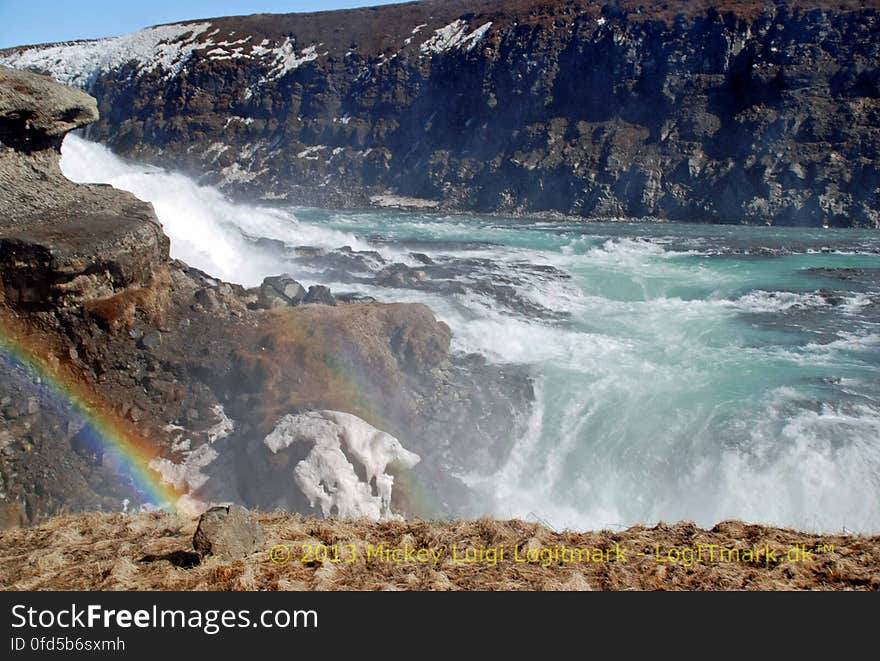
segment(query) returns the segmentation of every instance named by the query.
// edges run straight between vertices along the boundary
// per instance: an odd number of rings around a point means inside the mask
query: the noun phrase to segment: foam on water
[[[794,309],[803,309],[813,307],[827,306],[828,304],[821,296],[815,293],[807,293],[768,291],[757,290],[741,297],[736,302],[736,306],[744,311],[755,312],[779,312]]]
[[[121,161],[102,148],[69,136],[64,146],[63,170],[74,180],[112,183],[152,202],[172,242],[173,255],[225,279],[248,284],[297,267],[249,239],[272,238],[288,244],[378,250],[387,258],[417,264],[408,255],[410,248],[443,263],[460,265],[455,280],[466,285],[487,280],[514,287],[520,298],[554,313],[547,316],[499,303],[483,290],[451,294],[357,283],[321,283],[385,300],[424,302],[453,329],[453,350],[482,353],[494,362],[527,364],[536,378],[536,400],[523,438],[517,439],[506,465],[491,476],[472,471],[459,476],[484,496],[482,513],[541,519],[557,527],[595,528],[685,519],[709,526],[726,517],[824,531],[880,532],[880,378],[880,327],[877,316],[878,287],[811,275],[811,269],[880,268],[877,234],[767,228],[579,223],[379,211],[348,212],[272,209],[230,203],[213,188],[200,186],[180,175]]]

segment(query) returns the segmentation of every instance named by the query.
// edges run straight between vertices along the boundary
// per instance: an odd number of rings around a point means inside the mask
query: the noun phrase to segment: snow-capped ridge
[[[32,47],[16,50],[10,54],[0,57],[0,64],[21,69],[30,69],[47,72],[60,83],[87,89],[97,75],[117,69],[134,62],[139,75],[162,69],[169,79],[178,73],[194,51],[206,46],[197,39],[211,27],[211,23],[188,23],[153,27],[124,36],[89,41],[67,42],[44,47]]]

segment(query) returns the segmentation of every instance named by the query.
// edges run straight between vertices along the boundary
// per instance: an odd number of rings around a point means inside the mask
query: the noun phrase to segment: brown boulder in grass
[[[212,507],[201,515],[193,540],[194,549],[203,556],[212,555],[225,560],[236,560],[251,554],[260,548],[264,542],[264,533],[261,526],[246,509],[237,505]]]

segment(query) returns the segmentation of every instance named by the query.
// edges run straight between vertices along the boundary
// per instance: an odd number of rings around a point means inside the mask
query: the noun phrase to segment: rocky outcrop
[[[319,284],[306,290],[288,276],[269,278],[255,291],[221,282],[168,256],[168,242],[149,205],[111,187],[74,185],[60,174],[58,148],[65,131],[95,119],[92,99],[33,74],[0,70],[0,94],[4,132],[0,160],[0,382],[0,527],[22,526],[60,512],[97,509],[127,511],[155,501],[155,487],[142,482],[141,471],[178,492],[182,510],[198,510],[218,501],[320,514],[290,476],[309,451],[305,443],[275,455],[264,440],[284,418],[328,409],[343,420],[358,415],[362,425],[398,439],[424,459],[411,475],[412,460],[399,462],[361,489],[375,490],[383,511],[430,516],[469,512],[470,491],[449,472],[478,464],[490,468],[505,457],[520,432],[532,399],[530,376],[517,368],[496,368],[450,351],[451,330],[422,305],[366,303],[355,295],[337,296]],[[345,248],[327,253],[303,246],[292,248],[298,256],[336,266],[374,258]],[[150,461],[133,473],[128,463],[134,454]],[[419,498],[415,483],[432,494],[449,493],[452,497]]]
[[[78,90],[57,85],[44,78],[2,68],[0,72],[0,82],[4,89],[4,95],[0,100],[0,139],[4,144],[24,153],[59,147],[64,136],[69,132],[98,120],[97,104],[94,98]]]
[[[238,17],[160,27],[117,39],[7,50],[0,62],[47,71],[98,96],[103,119],[89,133],[120,153],[192,172],[239,195],[331,206],[401,205],[496,212],[556,212],[587,217],[653,217],[684,221],[799,225],[876,226],[880,223],[880,70],[877,58],[880,18],[878,1],[692,2],[493,0],[429,0],[387,7],[316,14]]]
[[[169,243],[149,205],[128,194],[104,187],[75,185],[64,177],[59,168],[59,149],[65,133],[98,120],[95,99],[79,91],[61,86],[42,76],[0,68],[0,179],[0,298],[17,307],[43,307],[105,300],[138,289],[149,288],[168,260]]]
[[[99,438],[73,399],[62,395],[68,388],[87,399],[95,393],[90,387],[73,387],[84,375],[89,346],[83,339],[93,324],[107,333],[133,322],[139,308],[142,317],[156,318],[161,312],[168,262],[168,243],[150,206],[125,193],[105,187],[73,185],[60,173],[58,151],[65,133],[97,120],[96,101],[85,93],[64,87],[44,77],[0,67],[0,373],[0,505],[6,513],[2,526],[21,525],[65,509],[125,508],[124,501],[135,502],[138,496],[123,477],[106,468]],[[26,363],[35,357],[57,381],[48,381]],[[91,380],[115,366],[109,362],[89,368]]]
[[[236,423],[236,430],[213,445],[221,454],[205,471],[212,479],[200,491],[203,498],[223,502],[244,502],[266,510],[276,508],[320,514],[317,504],[313,510],[303,493],[291,488],[291,472],[299,461],[306,460],[308,448],[298,445],[282,455],[269,452],[264,441],[285,415],[326,409],[346,412],[401,440],[408,449],[423,457],[410,476],[403,476],[404,487],[394,490],[394,512],[436,515],[442,511],[472,514],[478,510],[468,488],[448,474],[467,470],[493,472],[506,460],[516,438],[523,433],[534,396],[528,372],[514,366],[491,366],[478,357],[450,354],[451,331],[422,304],[351,303],[334,306],[304,304],[264,313],[260,325],[239,329],[231,339],[215,338],[209,351],[187,358],[190,369],[210,375],[207,379],[211,391]],[[210,332],[206,322],[192,321],[178,341],[184,344]],[[414,499],[404,481],[413,479],[434,494],[436,500]],[[156,355],[164,360],[171,360],[177,349],[163,346]]]

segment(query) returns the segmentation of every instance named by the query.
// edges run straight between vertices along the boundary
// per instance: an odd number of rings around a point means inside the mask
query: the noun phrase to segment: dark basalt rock
[[[376,302],[376,299],[370,296],[354,292],[344,292],[333,295],[338,302],[349,303],[361,303],[363,304]]]
[[[410,253],[410,256],[424,265],[431,265],[435,263],[431,258],[423,253]]]
[[[880,279],[880,269],[874,268],[812,268],[808,271],[814,275],[862,284],[876,284]]]
[[[395,263],[387,267],[377,274],[376,279],[377,283],[383,286],[394,287],[399,287],[418,286],[428,278],[425,270],[415,269],[399,263]]]
[[[269,309],[280,307],[295,306],[303,302],[307,295],[306,291],[300,283],[287,275],[273,276],[265,278],[259,289],[259,304],[263,307]]]

